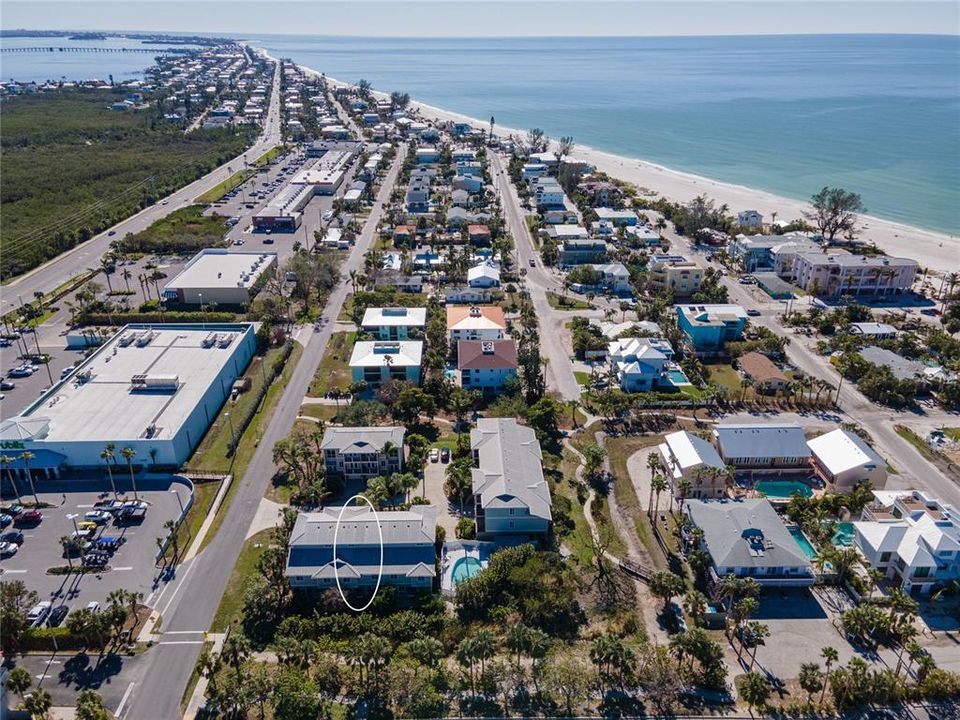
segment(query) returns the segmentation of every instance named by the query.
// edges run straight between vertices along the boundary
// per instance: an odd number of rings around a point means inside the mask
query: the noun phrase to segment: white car
[[[321,217],[323,221],[328,221],[333,218],[334,214],[334,210],[328,210],[323,213]]]
[[[19,548],[17,544],[12,542],[0,542],[0,557],[6,557],[11,556],[16,554]]]
[[[429,456],[431,462],[438,462],[440,457],[439,449],[433,448],[430,452]]]
[[[52,605],[51,601],[40,601],[28,612],[27,619],[31,626],[35,627],[40,626],[49,613]]]
[[[84,518],[85,520],[94,522],[98,524],[108,522],[113,516],[108,510],[93,510],[85,513]]]

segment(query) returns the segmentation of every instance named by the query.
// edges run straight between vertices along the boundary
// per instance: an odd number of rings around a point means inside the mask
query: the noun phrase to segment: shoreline
[[[642,159],[623,156],[577,144],[569,158],[587,163],[610,176],[676,202],[685,203],[704,193],[718,204],[728,204],[731,213],[746,210],[758,210],[769,220],[775,211],[779,220],[788,221],[801,218],[809,203],[780,196],[770,192],[673,169]],[[960,239],[943,232],[924,229],[866,214],[861,217],[861,240],[871,241],[890,255],[911,258],[932,273],[950,273],[960,266]],[[490,123],[412,99],[409,106],[428,120],[466,122],[478,128],[488,128]],[[493,132],[499,138],[523,137],[527,131],[496,125]],[[295,63],[305,74],[320,77],[322,73],[299,63]],[[327,82],[340,87],[355,87],[351,84],[325,75]],[[373,90],[372,95],[389,99],[389,93]],[[275,61],[265,48],[250,46]]]

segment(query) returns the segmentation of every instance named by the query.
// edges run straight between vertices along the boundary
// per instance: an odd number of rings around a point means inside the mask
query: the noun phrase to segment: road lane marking
[[[166,645],[194,645],[203,644],[207,641],[203,640],[184,640],[182,641],[162,641],[156,644],[161,646]]]
[[[119,718],[122,714],[124,708],[132,690],[134,686],[135,682],[130,682],[119,703],[114,713],[115,717]]]
[[[28,572],[28,569],[3,569],[3,574],[24,574]]]

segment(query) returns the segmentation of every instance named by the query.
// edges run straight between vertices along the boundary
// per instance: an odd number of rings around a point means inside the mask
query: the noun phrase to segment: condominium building
[[[794,264],[795,283],[811,294],[831,298],[838,298],[845,295],[858,296],[880,296],[901,294],[910,290],[914,281],[919,265],[915,260],[907,258],[896,258],[884,256],[872,257],[845,254],[799,253]]]
[[[403,448],[405,432],[403,427],[329,427],[325,430],[321,445],[327,474],[345,478],[347,480],[364,480],[378,476],[401,472],[403,468],[404,456]]]
[[[676,297],[685,297],[691,295],[700,288],[702,277],[702,270],[694,263],[679,255],[654,255],[648,266],[649,273],[648,280],[651,291],[669,291]]]

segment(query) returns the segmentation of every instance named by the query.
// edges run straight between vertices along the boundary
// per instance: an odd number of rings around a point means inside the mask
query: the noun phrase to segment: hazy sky
[[[913,33],[960,34],[960,1],[930,2],[907,0],[763,0],[732,2],[721,0],[679,0],[652,2],[565,0],[424,0],[413,2],[398,0],[285,0],[252,2],[239,0],[1,0],[0,25],[4,29],[94,29],[246,34],[296,34],[374,36],[698,35],[821,33]]]

